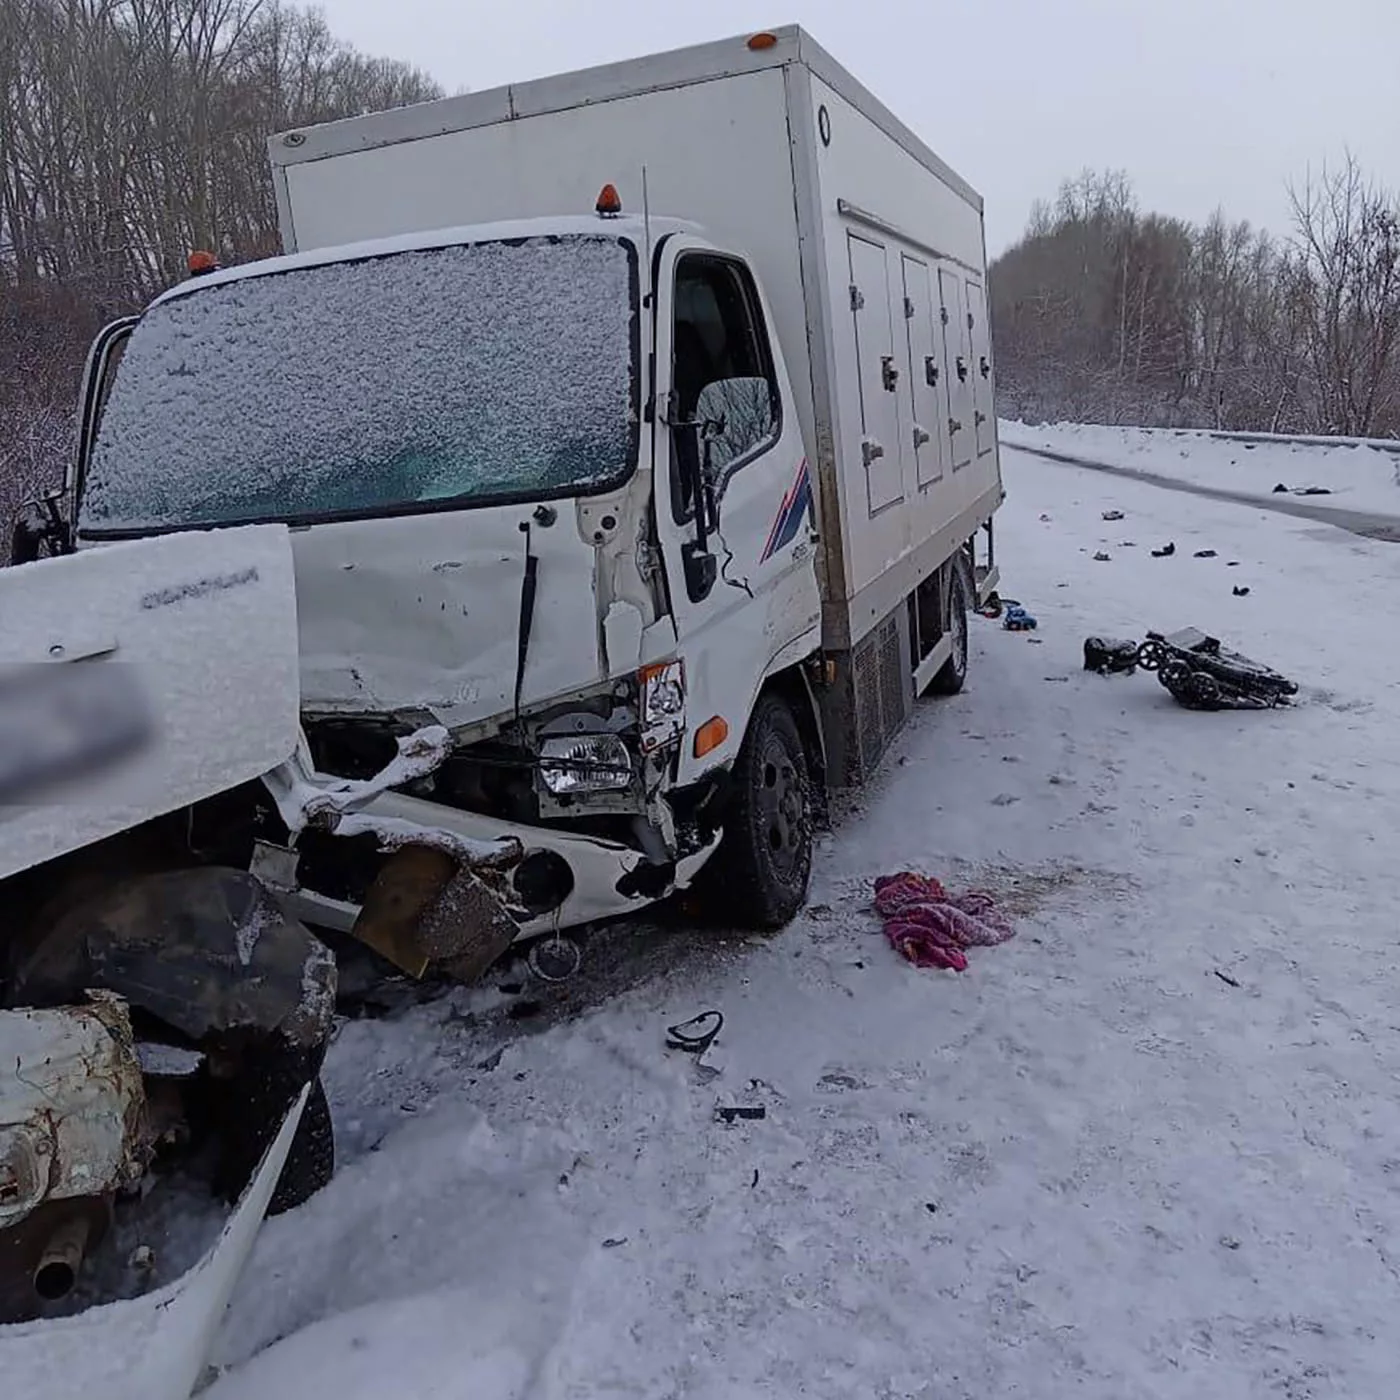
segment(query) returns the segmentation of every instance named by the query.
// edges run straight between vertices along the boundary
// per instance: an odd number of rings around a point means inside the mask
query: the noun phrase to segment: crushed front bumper
[[[672,892],[687,888],[718,842],[671,863],[658,864],[625,843],[559,829],[524,825],[457,809],[391,790],[432,771],[451,751],[447,731],[433,728],[401,740],[399,758],[372,779],[352,783],[316,773],[305,744],[290,762],[264,779],[293,838],[309,827],[321,827],[342,836],[373,834],[384,851],[425,850],[443,852],[511,924],[504,943],[634,914]],[[363,936],[365,908],[303,887],[297,877],[295,851],[263,846],[254,871],[278,893],[291,911],[311,923]],[[432,920],[432,910],[423,910],[422,924]],[[411,961],[389,952],[404,967]]]

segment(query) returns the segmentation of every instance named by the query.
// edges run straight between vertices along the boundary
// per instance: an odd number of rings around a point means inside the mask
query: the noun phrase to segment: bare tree
[[[213,247],[227,262],[274,253],[280,245],[264,144],[271,132],[440,96],[436,84],[408,65],[363,56],[335,38],[319,13],[296,10],[277,0],[0,0],[0,527],[7,527],[15,502],[61,475],[76,378],[88,340],[102,321],[134,309],[181,275],[189,249]]]
[[[1321,427],[1324,432],[1361,436],[1370,434],[1380,419],[1394,421],[1397,410],[1397,346],[1400,342],[1400,207],[1393,196],[1367,181],[1350,155],[1339,170],[1323,172],[1315,183],[1311,177],[1290,190],[1297,234],[1297,255],[1290,264],[1291,290],[1299,310],[1310,375]]]
[[[1393,197],[1369,184],[1350,159],[1342,169],[1293,191],[1296,236],[1283,246],[1218,212],[1201,228],[1139,212],[1122,173],[1082,174],[1064,185],[1054,204],[1037,203],[1023,240],[996,261],[990,273],[994,329],[998,345],[1000,408],[1013,414],[1120,422],[1376,435],[1400,433],[1400,209]]]

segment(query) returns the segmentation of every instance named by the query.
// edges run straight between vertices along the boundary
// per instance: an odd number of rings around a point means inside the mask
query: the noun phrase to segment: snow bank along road
[[[1364,537],[1400,543],[1400,454],[1349,440],[1336,447],[1279,440],[1240,441],[1216,438],[1195,430],[1159,430],[1072,424],[1044,425],[1035,429],[1019,423],[1002,423],[1002,442],[1049,459],[1236,504],[1260,505],[1277,512],[1331,523]],[[1309,487],[1325,487],[1326,494],[1295,496]],[[1279,483],[1290,487],[1289,494],[1275,491]]]
[[[224,1330],[212,1400],[647,1397],[935,1397],[939,1400],[1394,1397],[1400,1375],[1400,1182],[1395,833],[1400,827],[1400,688],[1389,627],[1400,591],[1400,549],[1309,523],[1008,453],[1001,547],[1006,589],[1040,617],[1029,637],[977,618],[971,681],[961,698],[926,703],[877,784],[824,844],[810,910],[781,938],[685,957],[675,935],[612,934],[667,970],[535,1035],[502,1017],[502,997],[459,994],[392,1019],[346,1024],[327,1067],[345,1155],[336,1181],[303,1209],[267,1223]],[[1080,670],[1083,636],[1200,625],[1304,683],[1294,710],[1216,715],[1183,712],[1149,676],[1098,678]],[[1021,913],[1018,938],[973,953],[967,974],[918,971],[894,958],[867,909],[872,876],[904,866],[998,888]],[[690,1057],[663,1049],[664,1027],[713,1006],[725,1012],[720,1075],[704,1081]],[[763,1103],[765,1119],[722,1126],[712,1110],[730,1102]]]

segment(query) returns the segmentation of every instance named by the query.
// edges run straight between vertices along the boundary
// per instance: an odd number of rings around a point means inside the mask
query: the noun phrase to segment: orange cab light
[[[748,49],[755,52],[770,50],[778,44],[778,38],[774,33],[765,31],[753,34],[747,41]]]
[[[597,214],[602,217],[615,217],[622,213],[622,201],[615,185],[607,182],[602,189],[598,197],[596,208]]]
[[[189,273],[194,276],[217,270],[218,262],[215,254],[206,250],[195,250],[189,254],[187,262]]]
[[[695,757],[701,758],[719,747],[728,738],[729,726],[721,716],[715,716],[699,727],[696,732],[694,744]]]

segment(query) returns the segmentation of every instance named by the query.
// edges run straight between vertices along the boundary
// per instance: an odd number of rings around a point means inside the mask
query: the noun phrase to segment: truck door
[[[983,286],[978,282],[969,278],[965,283],[974,410],[975,450],[979,457],[990,451],[995,442],[990,423],[993,407],[990,334]]]
[[[906,356],[896,356],[886,249],[880,244],[857,234],[848,234],[852,313],[854,320],[861,404],[861,448],[867,483],[868,509],[871,516],[904,499],[904,447],[897,379]]]
[[[940,313],[943,334],[947,414],[950,439],[952,468],[955,472],[971,462],[974,449],[972,368],[969,361],[966,314],[962,282],[956,272],[945,268],[939,271]]]
[[[906,363],[912,413],[911,442],[915,456],[917,485],[921,488],[942,478],[944,471],[944,444],[947,437],[947,426],[942,408],[941,359],[937,352],[934,327],[936,315],[929,268],[920,260],[904,255],[902,259],[907,353]]]
[[[811,477],[785,371],[758,284],[744,261],[679,235],[666,241],[657,259],[656,386],[656,519],[687,688],[687,710],[691,727],[722,718],[729,737],[700,755],[688,739],[682,753],[681,780],[729,759],[741,741],[750,705],[769,667],[785,648],[818,626],[820,609],[815,573]]]

